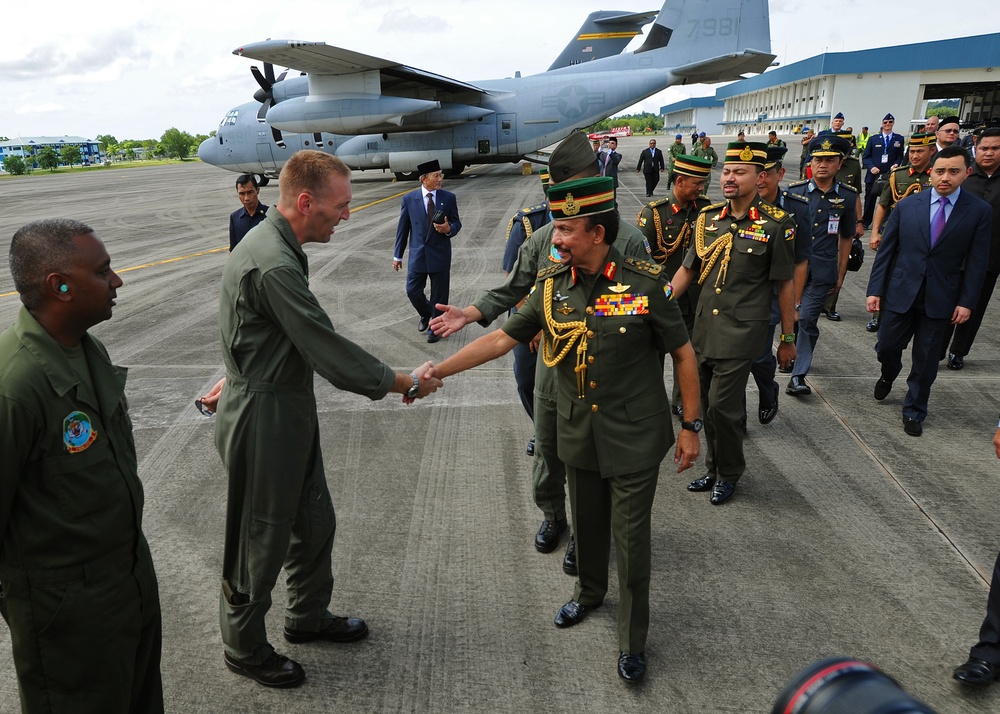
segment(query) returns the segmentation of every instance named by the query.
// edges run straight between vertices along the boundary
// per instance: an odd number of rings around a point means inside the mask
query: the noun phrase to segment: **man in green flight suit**
[[[535,502],[543,514],[543,521],[535,537],[534,546],[541,553],[553,552],[567,526],[565,503],[566,469],[559,455],[556,421],[557,380],[555,372],[538,360],[534,390],[535,459],[532,472],[532,489]],[[453,306],[438,306],[442,313],[431,321],[431,329],[445,337],[458,331],[471,322],[477,322],[485,327],[506,311],[524,300],[536,281],[538,270],[562,262],[551,242],[554,226],[550,223],[534,231],[519,248],[516,259],[503,285],[484,291],[472,304],[463,309]],[[549,159],[550,186],[575,179],[598,176],[600,169],[588,139],[582,132],[575,132],[560,143]],[[642,235],[634,226],[622,222],[616,248],[627,257],[647,258],[649,249]],[[570,575],[577,575],[575,541],[571,535],[562,563],[563,571]]]
[[[283,636],[291,643],[322,641],[346,642],[362,638],[369,632],[364,620],[333,615],[328,611],[333,585],[331,554],[335,530],[335,515],[323,465],[313,384],[314,370],[337,387],[378,400],[391,391],[404,395],[404,401],[425,396],[441,385],[438,379],[422,379],[431,365],[427,362],[412,373],[396,372],[335,331],[330,320],[308,286],[308,263],[302,245],[329,242],[336,226],[349,217],[351,196],[350,171],[340,160],[317,150],[297,152],[281,169],[279,201],[262,223],[250,231],[227,259],[221,283],[220,325],[227,376],[201,400],[210,408],[217,408],[216,445],[229,476],[220,620],[227,668],[269,687],[296,687],[306,677],[301,665],[273,650],[264,627],[272,590],[284,564],[288,595]]]
[[[160,666],[162,636],[157,584],[149,548],[141,528],[144,499],[125,391],[126,369],[112,365],[104,345],[88,333],[89,328],[110,318],[121,280],[110,266],[110,256],[91,228],[77,221],[57,219],[30,223],[16,232],[10,244],[10,269],[23,306],[14,324],[0,335],[0,548],[0,611],[9,627],[22,711],[26,713],[101,714],[156,714],[164,711]]]
[[[781,332],[777,361],[784,367],[795,357],[793,272],[795,264],[795,223],[785,211],[761,200],[756,187],[766,162],[766,146],[761,143],[734,142],[728,145],[720,183],[727,201],[704,208],[697,219],[692,246],[672,281],[675,295],[681,295],[695,282],[704,286],[696,310],[692,343],[697,352],[706,438],[706,475],[687,485],[690,491],[711,491],[711,503],[718,506],[729,499],[746,468],[742,427],[745,391],[752,361],[759,355],[768,330],[774,282],[777,282]]]
[[[671,192],[666,197],[648,203],[641,211],[637,219],[637,226],[651,248],[651,258],[663,267],[666,275],[671,276],[679,269],[690,246],[694,224],[700,211],[711,203],[704,194],[705,186],[713,165],[710,159],[679,155],[674,162],[675,178]],[[693,330],[694,320],[694,309],[700,294],[700,286],[692,286],[678,301],[689,336]],[[675,373],[672,396],[673,411],[676,416],[682,416],[679,387]]]
[[[574,530],[577,542],[579,576],[572,599],[560,608],[554,623],[563,629],[580,623],[589,611],[601,605],[607,592],[610,552],[609,529],[616,545],[620,596],[618,674],[629,683],[642,679],[646,669],[645,651],[649,617],[651,513],[660,463],[675,440],[663,378],[661,354],[670,353],[680,380],[684,411],[692,421],[683,423],[674,457],[680,472],[692,465],[699,451],[698,389],[694,355],[677,305],[669,299],[671,289],[659,265],[625,257],[614,246],[619,224],[610,176],[563,182],[548,189],[554,223],[551,242],[561,261],[540,271],[535,287],[521,310],[497,330],[477,339],[435,367],[431,373],[442,378],[477,366],[509,352],[517,342],[527,342],[543,329],[541,352],[544,362],[558,375],[558,455],[566,463]]]

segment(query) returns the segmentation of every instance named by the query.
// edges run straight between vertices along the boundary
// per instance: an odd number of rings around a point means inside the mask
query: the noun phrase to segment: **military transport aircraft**
[[[277,176],[286,159],[299,149],[319,149],[337,156],[353,169],[389,169],[400,179],[415,178],[416,165],[436,158],[449,174],[459,174],[468,164],[514,162],[523,159],[545,161],[537,152],[567,136],[572,130],[590,125],[672,85],[733,81],[748,73],[762,73],[771,63],[768,0],[666,0],[637,51],[620,53],[652,13],[593,13],[551,69],[536,75],[468,83],[318,42],[270,40],[238,48],[234,54],[264,62],[264,73],[255,66],[250,68],[260,87],[252,102],[228,111],[215,136],[202,143],[198,154],[203,161],[235,172],[256,174],[264,182]],[[273,64],[301,72],[301,76],[274,75]]]

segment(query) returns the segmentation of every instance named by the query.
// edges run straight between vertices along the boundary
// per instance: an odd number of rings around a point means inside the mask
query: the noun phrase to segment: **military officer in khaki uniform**
[[[279,200],[262,223],[250,231],[228,258],[222,277],[220,301],[220,332],[227,375],[202,401],[218,410],[214,439],[229,478],[220,613],[225,666],[270,688],[300,685],[306,675],[298,663],[276,652],[268,639],[264,621],[271,604],[271,593],[284,566],[288,596],[284,617],[284,638],[291,643],[318,641],[348,642],[367,636],[368,626],[362,619],[334,615],[328,611],[333,588],[332,555],[336,519],[323,464],[314,392],[314,372],[343,389],[378,400],[391,391],[411,400],[432,393],[441,382],[424,378],[430,362],[411,373],[396,372],[336,331],[308,285],[308,263],[303,244],[329,242],[337,225],[348,218],[351,197],[350,170],[338,159],[319,151],[307,150],[296,153],[281,170]]]
[[[87,331],[110,317],[121,280],[111,268],[110,256],[91,228],[77,221],[58,219],[32,223],[15,232],[10,247],[11,272],[23,305],[14,325],[0,334],[0,564],[0,611],[9,628],[22,711],[31,714],[156,714],[164,711],[160,670],[161,620],[157,583],[150,552],[141,527],[144,501],[125,389],[126,369],[112,365],[105,347]]]
[[[713,164],[711,160],[680,154],[674,161],[675,178],[671,192],[666,197],[650,202],[641,210],[637,220],[637,226],[648,244],[651,258],[664,268],[664,273],[669,276],[673,275],[681,265],[691,243],[694,224],[700,211],[711,202],[704,194],[706,182],[710,175]],[[677,300],[690,336],[693,329],[694,321],[694,308],[700,294],[700,286],[694,286]],[[672,396],[674,414],[681,417],[680,393],[675,374]]]
[[[702,408],[705,414],[706,474],[688,485],[690,491],[711,491],[710,501],[717,506],[730,498],[746,467],[741,426],[744,410],[744,395],[752,361],[759,355],[769,324],[773,287],[777,282],[781,330],[778,362],[785,367],[794,357],[794,311],[795,223],[785,211],[760,200],[757,191],[758,178],[766,163],[766,146],[761,143],[734,142],[728,145],[720,183],[727,201],[704,208],[696,221],[693,244],[672,281],[675,295],[682,294],[695,282],[703,287],[696,311],[692,343],[698,356]]]
[[[536,437],[536,454],[532,471],[532,490],[535,502],[544,515],[534,540],[534,546],[540,554],[554,551],[567,525],[565,502],[565,467],[559,455],[556,419],[557,380],[555,372],[540,361],[537,365],[534,393],[534,422]],[[519,248],[516,260],[504,284],[486,291],[477,297],[472,304],[463,309],[455,306],[438,306],[443,313],[431,321],[431,329],[445,337],[462,329],[470,322],[478,322],[484,327],[524,299],[535,282],[539,270],[563,262],[551,243],[554,226],[550,223],[535,231]],[[586,135],[581,132],[575,132],[560,143],[550,158],[550,186],[579,178],[592,177],[599,175],[599,167]],[[626,256],[648,259],[648,252],[642,235],[633,225],[621,223],[616,248]],[[571,535],[562,563],[563,571],[570,575],[577,575],[575,543]]]
[[[499,329],[476,340],[435,367],[435,376],[445,377],[494,359],[543,330],[541,358],[558,373],[559,455],[566,464],[578,555],[579,577],[572,600],[560,609],[554,624],[566,628],[580,623],[589,611],[601,605],[607,592],[611,531],[616,547],[620,594],[618,674],[627,681],[639,681],[647,668],[644,654],[649,619],[650,517],[660,463],[675,440],[659,355],[670,352],[679,377],[685,413],[692,421],[683,423],[674,457],[681,470],[690,467],[699,452],[699,402],[694,356],[677,304],[669,300],[670,288],[659,265],[624,257],[614,246],[620,220],[614,208],[613,182],[608,176],[567,182],[550,187],[549,198],[554,220],[552,243],[562,262],[539,271],[539,279],[523,308]]]
[[[936,148],[936,136],[932,133],[916,133],[911,135],[908,150],[908,163],[892,170],[886,185],[876,204],[872,225],[872,232],[869,245],[873,251],[877,251],[881,241],[881,231],[896,203],[901,199],[930,187],[930,162]],[[880,325],[880,313],[876,311],[866,326],[867,332],[877,332]]]

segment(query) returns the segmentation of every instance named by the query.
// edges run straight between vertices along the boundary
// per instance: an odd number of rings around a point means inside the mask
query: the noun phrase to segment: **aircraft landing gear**
[[[259,187],[263,187],[268,185],[270,178],[265,175],[261,174],[254,174],[254,177]]]

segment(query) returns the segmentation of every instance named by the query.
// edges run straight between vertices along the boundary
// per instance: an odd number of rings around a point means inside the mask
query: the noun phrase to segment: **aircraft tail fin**
[[[672,73],[688,77],[681,69],[690,67],[694,76],[696,69],[710,76],[725,74],[724,59],[739,56],[756,56],[759,60],[749,68],[744,65],[743,72],[764,71],[774,59],[771,50],[768,0],[666,0],[648,33],[645,41],[635,55],[661,49],[665,54],[657,61],[676,68]],[[721,62],[715,69],[706,65],[709,60]],[[738,75],[724,79],[739,79]]]
[[[549,68],[550,71],[556,69],[620,54],[634,37],[640,34],[640,29],[659,15],[656,11],[642,12],[598,11],[590,14],[573,38]]]

